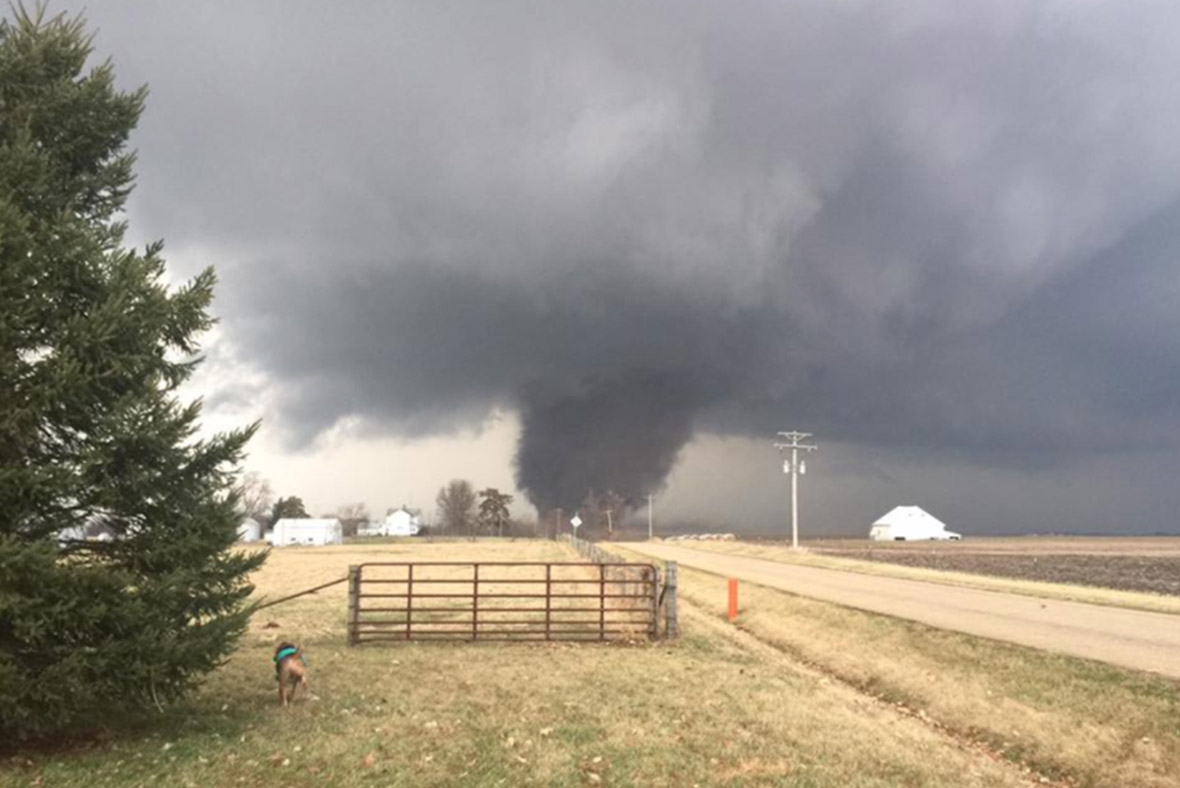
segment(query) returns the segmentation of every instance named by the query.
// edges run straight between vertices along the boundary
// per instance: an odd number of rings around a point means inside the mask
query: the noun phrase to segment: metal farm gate
[[[407,562],[403,563],[366,563],[349,568],[349,644],[391,640],[426,640],[599,641],[659,638],[658,572],[653,565],[626,563]]]

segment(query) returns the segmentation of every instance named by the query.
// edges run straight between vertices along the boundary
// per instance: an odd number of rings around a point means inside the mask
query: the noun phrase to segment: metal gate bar
[[[658,636],[658,572],[652,564],[524,562],[373,562],[349,568],[349,643],[383,640],[598,640]]]

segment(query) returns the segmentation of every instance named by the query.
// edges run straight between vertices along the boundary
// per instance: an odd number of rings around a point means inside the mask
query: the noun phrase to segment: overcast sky
[[[134,138],[141,177],[129,211],[135,242],[164,237],[176,280],[213,264],[222,278],[215,310],[221,318],[200,383],[211,428],[265,418],[249,464],[321,512],[358,499],[380,512],[404,502],[431,509],[436,488],[454,475],[515,490],[521,504],[570,505],[589,487],[611,486],[635,498],[655,489],[662,518],[695,518],[710,529],[782,530],[787,488],[771,440],[781,428],[813,431],[820,445],[802,485],[806,533],[859,533],[894,504],[919,504],[962,532],[1180,531],[1180,118],[1180,4],[1161,2],[870,0],[699,2],[130,3],[87,0],[98,55],[113,57],[122,85],[151,84],[148,109]]]

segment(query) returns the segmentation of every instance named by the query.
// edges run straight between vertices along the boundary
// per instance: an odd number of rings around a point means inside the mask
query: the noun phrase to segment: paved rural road
[[[1040,598],[775,562],[756,558],[722,554],[659,543],[629,543],[623,547],[657,558],[676,561],[681,565],[856,608],[918,621],[933,626],[1063,653],[1180,678],[1180,616]]]

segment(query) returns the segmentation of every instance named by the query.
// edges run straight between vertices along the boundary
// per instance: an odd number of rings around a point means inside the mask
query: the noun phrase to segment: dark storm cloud
[[[120,6],[91,5],[101,50],[114,52],[124,81],[150,81],[154,92],[140,137],[142,182],[132,210],[140,228],[220,265],[226,338],[267,376],[283,408],[278,420],[301,442],[347,418],[374,430],[416,434],[454,429],[502,405],[522,412],[519,482],[538,505],[568,504],[587,487],[617,486],[633,497],[659,485],[695,430],[758,434],[799,423],[844,441],[961,453],[978,461],[1052,466],[1081,451],[1175,452],[1180,349],[1177,254],[1180,250],[1180,104],[1175,99],[1180,13],[1173,2],[825,2],[695,3],[376,4],[324,10],[323,4],[170,7],[131,15]]]

